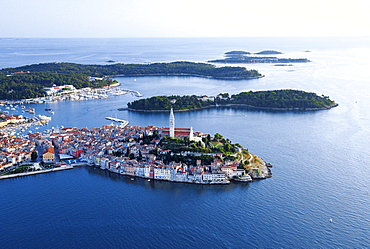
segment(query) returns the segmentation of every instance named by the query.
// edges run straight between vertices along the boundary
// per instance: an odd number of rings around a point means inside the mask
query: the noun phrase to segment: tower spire
[[[173,108],[171,108],[169,122],[169,127],[170,131],[169,132],[170,137],[175,138],[175,119],[173,111]]]

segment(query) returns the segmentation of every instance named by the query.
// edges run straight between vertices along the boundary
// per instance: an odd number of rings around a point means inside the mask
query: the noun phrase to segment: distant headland
[[[204,77],[217,79],[232,80],[253,79],[263,77],[257,70],[248,70],[244,67],[217,67],[211,64],[179,61],[178,62],[143,64],[121,64],[121,63],[105,65],[86,65],[71,63],[44,63],[29,65],[13,68],[5,68],[0,71],[0,99],[6,99],[11,100],[41,97],[46,95],[45,88],[55,85],[73,85],[77,90],[85,87],[98,88],[116,83],[111,77],[120,76],[185,76]]]

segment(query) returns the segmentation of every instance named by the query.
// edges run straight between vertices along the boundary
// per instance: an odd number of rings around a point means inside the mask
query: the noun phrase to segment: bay
[[[233,184],[226,186],[198,186],[186,184],[135,180],[93,168],[77,168],[67,171],[0,181],[1,200],[0,233],[4,236],[0,243],[1,248],[80,248],[91,247],[156,248],[160,247],[183,248],[251,248],[302,247],[307,248],[370,247],[369,153],[367,148],[370,144],[369,78],[370,54],[369,38],[257,38],[129,39],[0,39],[0,67],[7,67],[41,62],[62,61],[103,65],[109,59],[125,63],[140,63],[181,60],[204,61],[221,58],[226,51],[235,50],[257,51],[271,49],[282,51],[285,58],[308,58],[313,62],[286,67],[278,67],[267,64],[243,65],[260,71],[266,77],[254,80],[228,81],[189,77],[117,77],[121,87],[139,91],[145,96],[178,94],[215,95],[222,92],[236,93],[252,90],[297,89],[328,95],[340,105],[330,110],[311,112],[272,112],[251,110],[247,108],[220,108],[175,114],[177,127],[192,127],[196,131],[213,134],[218,132],[243,146],[272,164],[273,178],[246,184]],[[131,125],[145,125],[168,126],[168,113],[140,113],[116,110],[137,98],[129,94],[102,100],[48,103],[33,105],[37,114],[46,114],[45,108],[51,108],[55,113],[52,120],[45,129],[53,127],[98,127],[109,123],[104,117],[111,116],[129,120]]]

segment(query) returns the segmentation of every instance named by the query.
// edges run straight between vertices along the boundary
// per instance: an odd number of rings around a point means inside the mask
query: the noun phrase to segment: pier
[[[107,120],[109,120],[120,123],[120,127],[124,128],[125,127],[129,124],[129,121],[123,120],[116,118],[110,117],[106,117]]]

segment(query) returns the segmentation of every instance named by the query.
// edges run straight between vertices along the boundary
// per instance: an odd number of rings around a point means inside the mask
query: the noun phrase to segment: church
[[[175,119],[173,111],[173,110],[171,107],[169,122],[169,128],[162,128],[161,136],[169,136],[173,138],[178,138],[183,139],[186,137],[188,137],[190,141],[192,140],[196,140],[194,137],[194,133],[192,127],[190,128],[175,128]]]

